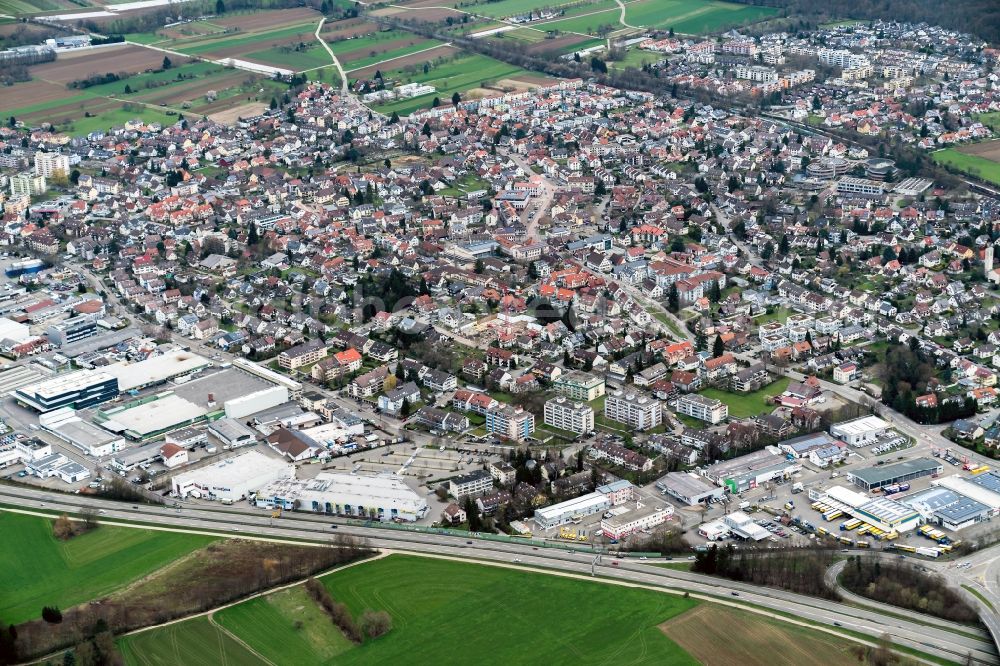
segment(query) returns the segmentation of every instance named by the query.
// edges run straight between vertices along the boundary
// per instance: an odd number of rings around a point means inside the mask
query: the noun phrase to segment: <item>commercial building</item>
[[[547,401],[544,407],[544,423],[557,428],[581,434],[594,431],[594,409],[585,403],[571,401],[564,396],[558,396]]]
[[[45,335],[51,344],[60,347],[97,335],[98,331],[97,318],[90,316],[80,316],[54,323],[47,328]]]
[[[226,417],[230,419],[240,419],[283,404],[289,401],[288,389],[283,386],[271,386],[243,396],[239,396],[226,401],[224,407]]]
[[[702,472],[705,477],[718,484],[727,487],[731,493],[739,493],[771,481],[785,479],[801,469],[801,465],[795,460],[788,460],[785,454],[776,447],[767,445],[764,449],[707,467]]]
[[[897,531],[902,532],[916,528],[922,520],[920,513],[900,502],[882,497],[873,498],[863,493],[860,493],[843,486],[834,486],[824,491],[810,489],[808,495],[810,500],[817,501],[876,527],[885,532]]]
[[[10,340],[15,343],[20,344],[32,338],[28,325],[14,321],[5,317],[0,317],[0,341],[6,340]]]
[[[306,480],[291,478],[277,480],[259,489],[254,505],[264,508],[280,507],[287,510],[295,509],[309,512],[360,517],[385,521],[415,521],[425,516],[428,510],[427,502],[399,477],[392,474],[369,475],[322,472],[313,479]]]
[[[989,507],[991,517],[1000,515],[1000,475],[996,471],[972,477],[966,478],[955,475],[944,477],[933,482],[935,486],[945,488],[981,503]]]
[[[171,380],[181,380],[182,378],[212,365],[209,359],[194,353],[180,349],[175,349],[165,353],[153,356],[139,362],[112,364],[102,370],[117,378],[119,390],[125,392],[155,386]]]
[[[725,487],[710,483],[703,477],[691,472],[670,472],[659,480],[656,484],[657,489],[666,494],[689,506],[694,506],[723,496],[725,492]]]
[[[992,511],[989,506],[952,490],[941,486],[929,488],[904,498],[899,502],[917,511],[928,524],[935,524],[953,532],[989,519]]]
[[[602,519],[600,526],[605,537],[614,540],[622,540],[637,532],[648,530],[663,524],[674,514],[673,506],[665,506],[638,508],[630,512]]]
[[[236,358],[232,360],[232,365],[242,371],[264,380],[272,384],[283,386],[288,390],[289,396],[292,400],[299,400],[302,396],[303,389],[302,384],[268,368],[243,358]]]
[[[837,194],[842,195],[846,194],[853,195],[858,195],[866,197],[874,197],[881,196],[885,190],[885,184],[880,182],[863,178],[851,177],[846,176],[839,179],[837,183]]]
[[[120,393],[117,377],[103,371],[89,370],[79,370],[23,386],[14,392],[14,398],[18,403],[43,413],[64,407],[79,409],[99,404],[115,397]]]
[[[626,424],[636,430],[648,430],[654,428],[662,423],[662,410],[661,403],[657,400],[641,393],[629,391],[616,391],[606,397],[605,406],[605,418]]]
[[[79,418],[74,410],[69,408],[65,408],[42,414],[38,422],[45,430],[82,451],[86,455],[100,457],[113,454],[127,447],[128,443],[120,436],[107,431]]]
[[[531,436],[535,428],[534,415],[520,407],[516,407],[509,405],[505,405],[487,411],[485,426],[486,431],[494,435],[517,441],[521,441]]]
[[[603,513],[612,507],[611,499],[603,493],[593,492],[558,504],[537,509],[534,515],[534,520],[540,529],[550,529],[573,522],[579,522],[584,517],[598,513]]]
[[[741,511],[735,511],[726,515],[722,518],[722,522],[734,536],[745,540],[754,541],[760,541],[768,538],[770,534],[766,529],[756,524],[750,516]]]
[[[90,471],[80,464],[60,453],[55,453],[41,458],[25,461],[25,471],[39,478],[47,478],[56,477],[67,483],[74,483],[89,477]]]
[[[709,398],[696,394],[687,394],[678,399],[676,406],[676,412],[713,424],[719,423],[728,417],[728,405],[719,400]]]
[[[553,384],[553,389],[558,393],[578,402],[589,402],[605,395],[605,379],[579,371],[573,371],[560,375]]]
[[[891,464],[871,467],[852,471],[847,473],[846,477],[849,482],[865,490],[869,491],[891,485],[909,481],[917,478],[939,474],[943,471],[943,467],[939,461],[931,458],[922,457]]]
[[[208,429],[208,433],[221,442],[225,447],[232,448],[249,445],[257,441],[257,435],[255,431],[235,419],[225,418],[216,421],[211,424]]]
[[[51,444],[37,439],[31,439],[13,434],[9,434],[0,437],[0,469],[9,466],[43,458],[52,454]]]
[[[290,479],[294,477],[294,465],[255,451],[248,451],[239,455],[222,460],[201,468],[176,475],[172,479],[172,493],[180,497],[192,497],[231,502],[238,501],[280,479]]]
[[[848,421],[835,424],[830,427],[830,434],[854,447],[859,448],[875,441],[886,433],[890,427],[889,423],[876,416],[866,416]]]
[[[449,482],[449,491],[455,498],[460,499],[470,496],[477,496],[493,489],[493,478],[489,471],[483,470],[476,470],[468,474],[452,478]]]
[[[144,441],[181,427],[204,421],[207,414],[206,408],[189,401],[171,392],[164,392],[145,400],[133,402],[105,411],[98,412],[100,426],[112,432],[121,434],[134,441]]]

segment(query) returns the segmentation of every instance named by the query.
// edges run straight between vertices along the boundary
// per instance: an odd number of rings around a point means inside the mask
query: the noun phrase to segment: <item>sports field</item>
[[[0,571],[0,622],[7,623],[24,621],[39,616],[44,605],[56,605],[63,608],[104,596],[158,569],[180,557],[215,540],[209,537],[148,530],[104,526],[64,542],[53,538],[51,519],[4,512],[0,516],[0,559],[4,564]]]
[[[337,656],[354,647],[332,623],[329,618],[308,595],[302,585],[245,602],[214,614],[214,621],[241,638],[257,652],[278,666],[297,666],[301,664],[317,664],[332,663]]]
[[[859,662],[852,649],[853,642],[816,630],[797,626],[739,610],[713,604],[703,604],[662,624],[662,631],[702,664],[740,664],[744,666],[856,666]]]
[[[773,409],[773,405],[768,405],[766,401],[769,397],[777,395],[785,391],[790,382],[789,378],[783,377],[756,391],[745,394],[733,393],[713,388],[706,389],[699,392],[706,397],[720,400],[729,406],[729,413],[730,417],[743,418],[758,415],[763,412],[769,412]]]
[[[961,148],[949,148],[932,153],[932,159],[936,162],[958,171],[990,183],[1000,186],[1000,140],[995,140]]]
[[[131,666],[267,666],[267,662],[250,651],[204,616],[157,629],[127,636],[118,640],[118,646],[127,664]]]

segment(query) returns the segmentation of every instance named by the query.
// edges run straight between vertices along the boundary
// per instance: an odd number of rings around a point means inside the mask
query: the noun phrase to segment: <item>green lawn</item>
[[[4,564],[0,574],[0,622],[20,622],[39,616],[43,605],[56,605],[63,608],[104,596],[198,548],[214,540],[208,537],[150,530],[102,526],[93,531],[63,542],[52,537],[52,521],[44,518],[4,512],[0,514],[0,559]]]
[[[247,35],[233,37],[217,38],[199,36],[189,39],[169,43],[170,48],[193,55],[205,54],[215,51],[254,44],[258,44],[264,48],[270,47],[276,41],[286,42],[293,38],[297,38],[302,42],[309,43],[315,41],[314,31],[318,22],[318,17],[316,22],[301,23],[267,32],[260,32]]]
[[[790,382],[790,378],[782,377],[760,390],[745,394],[732,393],[711,387],[699,392],[706,397],[720,400],[729,406],[729,413],[730,417],[744,418],[757,415],[763,412],[770,412],[774,407],[767,404],[765,399],[784,392]]]
[[[407,556],[395,555],[332,573],[322,579],[334,598],[345,603],[357,617],[366,607],[391,613],[394,628],[386,635],[338,656],[337,664],[514,664],[525,663],[578,665],[589,664],[670,664],[674,666],[697,663],[659,630],[658,624],[695,606],[696,602],[667,594],[500,568]],[[474,623],[474,630],[460,629]]]
[[[754,320],[758,326],[771,321],[778,321],[784,323],[793,311],[784,307],[777,307],[770,312],[757,316]]]
[[[625,69],[631,67],[640,69],[646,64],[655,62],[664,59],[664,55],[638,49],[629,49],[621,60],[607,61],[608,66],[614,69]],[[654,311],[650,314],[656,314]]]
[[[331,65],[332,61],[328,53],[316,42],[309,44],[303,51],[285,47],[275,47],[246,54],[240,58],[298,71]]]
[[[377,49],[378,46],[385,42],[415,37],[413,34],[400,30],[392,30],[381,32],[377,31],[368,35],[347,39],[338,39],[329,42],[330,47],[338,57],[343,54],[364,49]]]
[[[131,666],[268,666],[266,662],[255,655],[210,621],[206,616],[119,638],[117,644],[127,664]]]
[[[981,122],[995,132],[1000,132],[1000,111],[994,111],[996,112],[983,113],[976,116],[976,120]]]
[[[256,651],[278,666],[292,666],[333,663],[336,656],[354,647],[333,624],[324,612],[308,595],[302,585],[233,606],[215,614],[216,622],[245,641]]]
[[[957,149],[949,148],[932,153],[932,158],[935,162],[990,183],[1000,186],[1000,162],[973,155],[969,155],[958,151]]]
[[[553,9],[565,4],[572,4],[574,0],[570,0],[541,3],[536,0],[501,0],[497,2],[489,2],[473,6],[466,9],[476,14],[491,17],[502,18],[525,13],[531,10],[537,10],[543,7]]]

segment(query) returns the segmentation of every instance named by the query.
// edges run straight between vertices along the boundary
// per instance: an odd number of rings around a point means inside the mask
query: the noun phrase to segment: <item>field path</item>
[[[348,80],[345,72],[341,64],[329,45],[321,38],[320,33],[327,17],[323,17],[320,21],[315,32],[315,36],[321,45],[327,52],[332,60],[333,64],[337,70],[341,81],[341,91],[343,95],[348,95]]]
[[[207,616],[208,622],[220,632],[223,633],[242,646],[251,653],[260,659],[265,663],[273,666],[277,666],[274,662],[268,659],[239,637],[214,620],[214,611]]]

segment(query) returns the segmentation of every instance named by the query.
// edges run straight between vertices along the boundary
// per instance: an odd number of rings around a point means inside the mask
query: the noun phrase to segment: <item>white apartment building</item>
[[[594,410],[587,404],[571,401],[562,395],[546,401],[544,408],[544,423],[560,429],[578,433],[585,433],[594,431]]]
[[[624,423],[637,430],[647,430],[657,427],[662,421],[662,409],[659,401],[646,395],[629,391],[616,391],[607,396],[605,404],[605,415],[608,419]]]
[[[737,79],[748,80],[757,82],[768,83],[778,82],[778,73],[773,68],[757,65],[738,65],[735,70],[735,75]]]
[[[51,153],[39,151],[34,156],[35,175],[51,178],[54,174],[60,174],[65,177],[68,177],[70,170],[69,156],[61,153]]]
[[[449,483],[449,491],[456,499],[461,499],[467,496],[478,496],[487,492],[493,488],[494,478],[491,473],[485,470],[476,470],[468,474],[452,478]]]
[[[603,378],[594,376],[580,371],[574,371],[563,374],[555,380],[553,387],[555,391],[573,400],[584,402],[589,402],[605,394],[605,382]]]
[[[677,400],[676,412],[713,424],[719,423],[728,416],[728,406],[719,400],[709,398],[696,394],[688,394]]]

